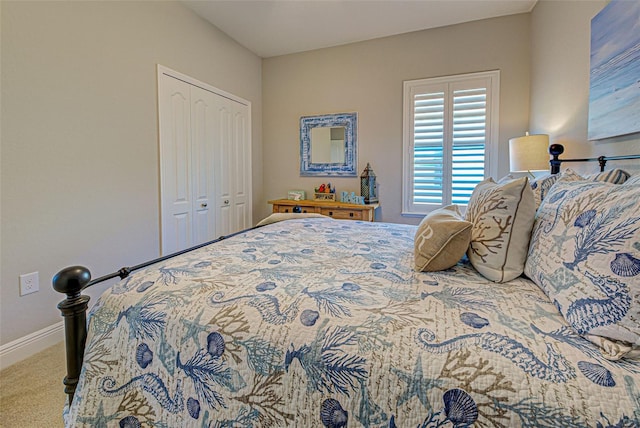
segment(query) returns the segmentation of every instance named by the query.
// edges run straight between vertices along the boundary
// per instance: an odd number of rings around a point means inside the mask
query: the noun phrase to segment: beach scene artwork
[[[591,26],[590,88],[589,101],[588,140],[598,140],[640,132],[640,1],[612,0],[601,12],[592,19]]]

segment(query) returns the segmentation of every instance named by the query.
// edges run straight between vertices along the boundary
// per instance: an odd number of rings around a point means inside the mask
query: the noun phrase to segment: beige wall
[[[252,102],[254,194],[258,199],[262,192],[261,114],[261,59],[241,46],[178,2],[21,2],[1,1],[2,74],[1,183],[1,233],[0,340],[3,344],[61,321],[55,305],[62,297],[51,289],[51,277],[61,267],[76,264],[87,265],[96,277],[111,272],[114,268],[138,263],[159,255],[159,185],[156,92],[156,64],[161,64],[244,98]],[[40,272],[40,292],[23,297],[18,294],[18,274]],[[105,285],[89,294],[97,295]]]
[[[551,144],[555,142],[565,145],[564,158],[596,157],[602,155],[640,154],[640,139],[638,135],[593,142],[587,141],[590,52],[590,21],[609,1],[554,1],[542,0],[537,3],[531,15],[532,46],[531,51],[531,111],[530,122],[532,132],[549,133]],[[597,164],[571,164],[570,167],[586,172],[597,170]],[[616,163],[629,169],[636,168],[640,169],[640,163],[636,160]]]
[[[62,266],[84,263],[97,275],[156,256],[159,248],[157,122],[155,65],[159,63],[252,101],[254,221],[269,214],[268,199],[285,196],[288,189],[301,188],[310,192],[315,185],[330,180],[341,190],[358,190],[358,179],[300,178],[299,173],[299,119],[302,115],[355,111],[359,114],[359,172],[370,161],[380,180],[381,220],[414,223],[419,219],[401,217],[402,119],[402,84],[404,80],[497,69],[501,69],[500,132],[500,175],[508,171],[507,140],[526,131],[550,133],[552,141],[566,144],[568,157],[640,153],[640,138],[634,137],[594,143],[586,142],[587,127],[590,20],[608,1],[540,1],[531,13],[412,33],[343,46],[261,60],[177,2],[0,2],[2,53],[0,232],[0,345],[60,321],[55,305],[61,297],[50,289],[50,277]],[[18,274],[39,270],[41,292],[18,298]],[[90,293],[95,297],[105,286]]]
[[[337,191],[359,191],[359,180],[355,178],[299,177],[299,118],[306,115],[346,112],[358,112],[358,175],[369,161],[378,177],[381,206],[379,220],[394,222],[416,223],[420,218],[401,217],[402,137],[402,91],[404,80],[500,69],[501,73],[500,120],[500,156],[501,174],[506,172],[508,139],[522,134],[527,130],[529,110],[529,13],[411,33],[337,47],[265,59],[263,63],[263,103],[264,185],[263,216],[269,209],[266,200],[285,196],[288,189],[303,189],[310,193],[321,182],[330,181],[337,186]]]

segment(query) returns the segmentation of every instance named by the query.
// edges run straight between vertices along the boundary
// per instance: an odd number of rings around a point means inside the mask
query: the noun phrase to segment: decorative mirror
[[[357,161],[356,157],[357,143],[357,113],[342,113],[318,116],[305,116],[300,118],[300,176],[357,176],[356,167]]]

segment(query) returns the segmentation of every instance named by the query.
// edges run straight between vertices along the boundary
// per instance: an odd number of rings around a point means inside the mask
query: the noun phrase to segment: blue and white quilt
[[[281,222],[255,229],[140,271],[111,287],[91,311],[84,365],[74,401],[66,413],[67,426],[242,427],[415,427],[465,426],[628,427],[640,425],[640,362],[631,360],[607,361],[592,343],[577,335],[536,285],[523,277],[501,285],[486,280],[464,261],[448,271],[425,273],[413,271],[413,239],[416,226],[309,218]]]

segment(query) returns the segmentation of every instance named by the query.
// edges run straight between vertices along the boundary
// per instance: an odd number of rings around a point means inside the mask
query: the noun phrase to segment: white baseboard
[[[4,345],[0,346],[0,370],[10,366],[64,340],[64,321],[60,322],[15,340]]]

